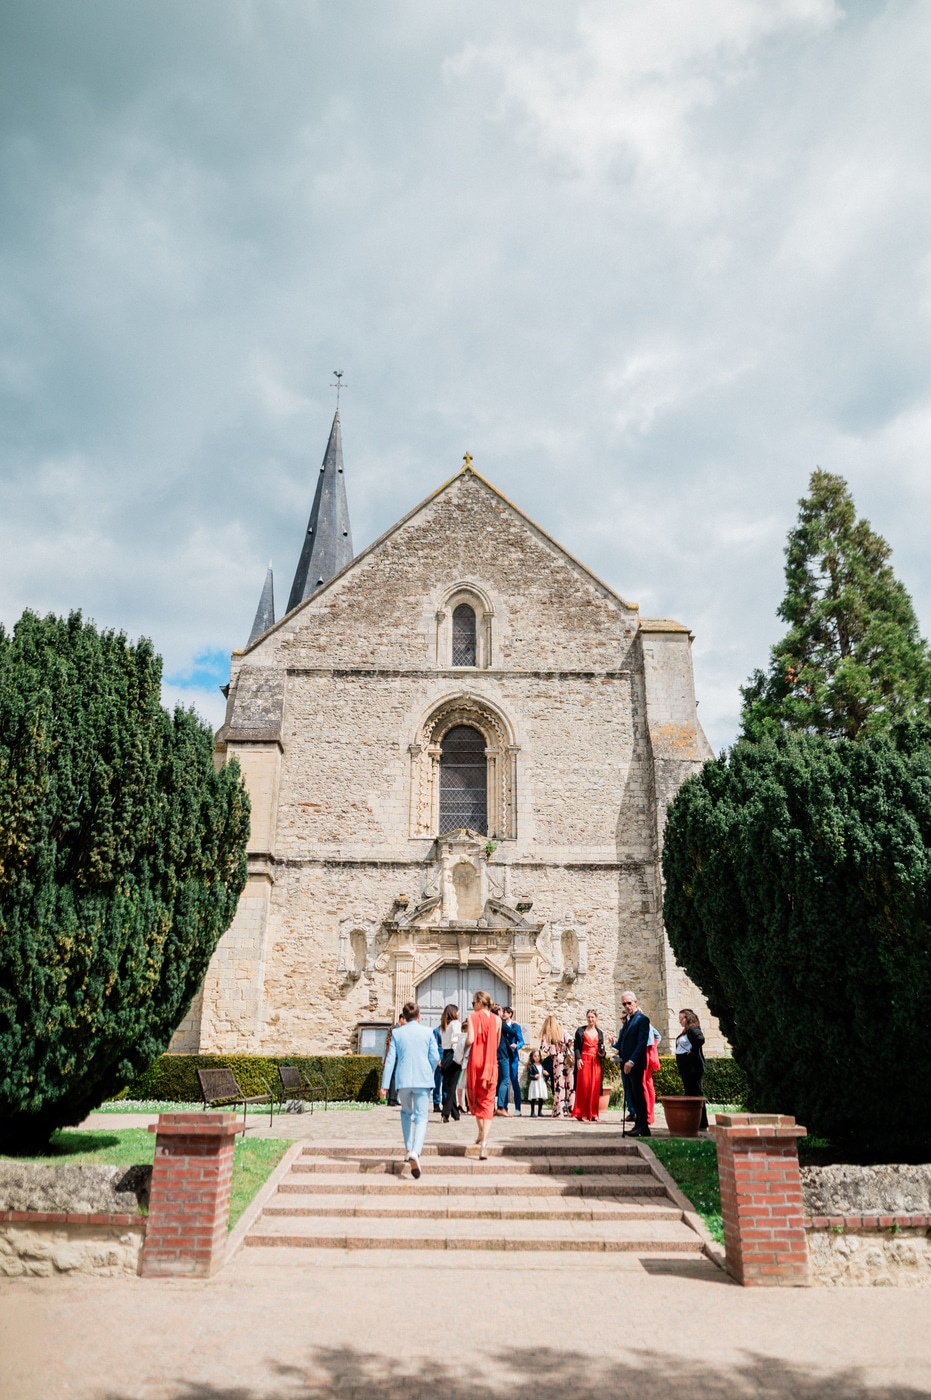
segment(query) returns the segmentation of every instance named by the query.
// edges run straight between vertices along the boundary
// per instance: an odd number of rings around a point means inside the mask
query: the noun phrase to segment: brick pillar
[[[149,1129],[156,1133],[156,1147],[142,1267],[142,1276],[209,1276],[221,1266],[226,1253],[234,1140],[239,1124],[234,1113],[161,1113],[158,1124]]]
[[[743,1286],[780,1285],[799,1286],[808,1284],[808,1259],[796,1139],[807,1132],[792,1117],[776,1115],[718,1114],[711,1131],[716,1140],[727,1269]]]

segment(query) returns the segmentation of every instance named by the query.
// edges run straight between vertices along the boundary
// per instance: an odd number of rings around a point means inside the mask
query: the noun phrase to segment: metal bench
[[[304,1075],[297,1066],[278,1065],[277,1069],[280,1081],[282,1101],[288,1101],[289,1111],[303,1111],[303,1102],[310,1102],[310,1112],[313,1113],[314,1105],[322,1099],[326,1111],[328,1107],[328,1088],[325,1080],[322,1076],[315,1074]],[[298,1104],[298,1109],[291,1110],[291,1104]]]
[[[248,1096],[244,1095],[231,1069],[227,1068],[196,1069],[205,1109],[227,1106],[238,1107],[241,1103],[244,1112],[243,1133],[246,1129],[246,1107],[251,1104],[268,1104],[270,1116],[269,1125],[271,1126],[276,1096],[271,1092],[256,1096]]]

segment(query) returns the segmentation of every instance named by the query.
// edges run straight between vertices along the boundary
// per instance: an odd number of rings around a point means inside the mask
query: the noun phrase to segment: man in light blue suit
[[[396,1070],[395,1082],[400,1103],[402,1130],[413,1177],[418,1180],[421,1175],[420,1158],[425,1138],[435,1071],[441,1057],[433,1033],[419,1022],[420,1010],[417,1002],[407,1002],[400,1013],[406,1023],[394,1029],[388,1054],[384,1066],[380,1098],[385,1099],[392,1072]]]

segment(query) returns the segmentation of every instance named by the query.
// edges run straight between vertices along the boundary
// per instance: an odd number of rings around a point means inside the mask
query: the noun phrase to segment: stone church
[[[216,738],[218,763],[236,756],[253,804],[247,888],[172,1049],[203,1052],[326,1053],[378,1051],[400,1005],[414,996],[433,1025],[448,1000],[465,1009],[479,986],[512,1007],[529,1040],[552,1010],[572,1030],[593,1006],[612,1037],[619,1023],[621,992],[630,985],[664,1037],[666,1051],[682,1004],[699,1009],[713,1051],[724,1047],[698,992],[674,963],[663,928],[660,854],[665,808],[679,786],[712,753],[697,719],[688,627],[668,619],[644,618],[477,472],[467,454],[462,469],[364,551],[353,556],[338,411],[334,419],[286,611],[276,622],[270,570],[247,646],[232,655],[226,719]]]

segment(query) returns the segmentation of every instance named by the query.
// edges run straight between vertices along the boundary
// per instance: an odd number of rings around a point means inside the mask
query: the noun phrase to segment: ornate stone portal
[[[382,926],[380,953],[374,964],[374,971],[393,973],[395,1007],[414,997],[416,987],[444,963],[456,963],[461,968],[484,966],[513,988],[513,1005],[517,1021],[530,1023],[532,986],[539,960],[549,969],[536,944],[544,925],[526,918],[531,902],[521,898],[515,907],[509,903],[510,893],[506,888],[508,866],[489,869],[489,859],[496,845],[472,830],[461,829],[438,839],[421,898],[413,906],[400,898]]]

